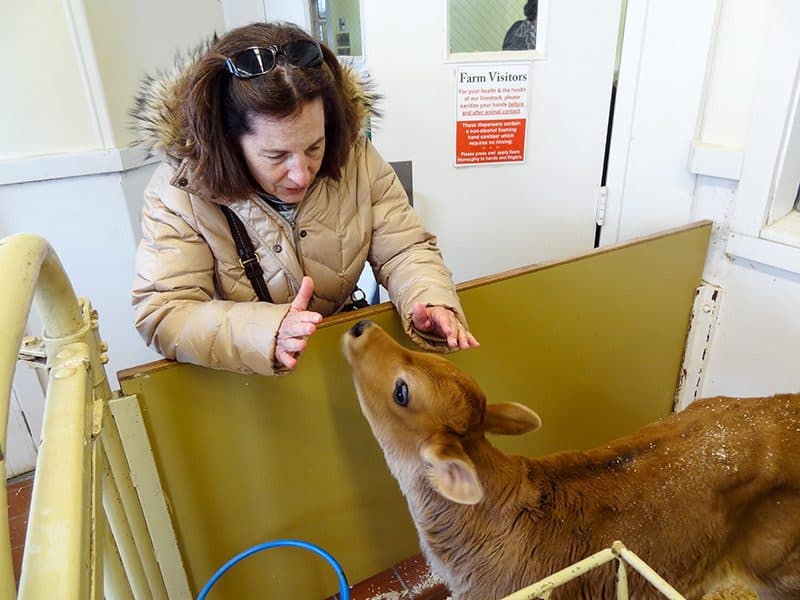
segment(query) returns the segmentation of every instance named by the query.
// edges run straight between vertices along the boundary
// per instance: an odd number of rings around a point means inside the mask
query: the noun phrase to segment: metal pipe
[[[2,470],[2,484],[3,498],[6,494],[6,476],[5,457],[7,449],[7,438],[9,403],[13,382],[13,376],[22,339],[42,266],[46,261],[48,265],[47,272],[59,270],[51,265],[53,260],[57,261],[45,240],[37,236],[26,234],[20,234],[0,240],[0,270],[9,281],[13,281],[14,285],[6,287],[3,296],[3,308],[0,313],[0,391],[3,395],[0,405],[0,466]],[[13,571],[10,548],[7,506],[5,502],[0,502],[0,570],[10,576],[0,578],[0,597],[13,598],[15,594]],[[54,329],[69,329],[73,324],[76,328],[81,322],[76,300],[73,307],[61,309],[58,313],[46,315]],[[54,293],[63,287],[63,282],[53,284],[44,293]]]
[[[87,424],[91,419],[91,405],[82,399],[90,397],[89,364],[87,344],[77,343],[62,351],[60,360],[64,361],[51,371],[46,398],[42,437],[31,504],[31,517],[27,532],[19,594],[27,600],[52,599],[54,589],[63,600],[83,600],[92,596],[90,556],[92,494],[91,485],[91,436]]]
[[[606,548],[531,585],[507,596],[502,600],[530,600],[547,598],[554,589],[612,560],[618,560],[617,600],[627,600],[628,596],[627,574],[623,563],[627,563],[638,572],[663,595],[670,600],[687,600],[634,553],[629,550],[619,541],[615,541],[610,548]]]
[[[32,303],[43,321],[49,364],[53,370],[57,356],[67,349],[82,345],[80,363],[69,376],[64,375],[67,368],[61,363],[55,371],[60,373],[53,392],[48,388],[47,404],[54,400],[60,407],[51,409],[49,413],[66,410],[71,418],[82,412],[86,418],[80,423],[91,435],[92,413],[92,390],[96,398],[109,399],[111,392],[102,365],[105,360],[96,325],[96,316],[86,302],[81,305],[57,256],[45,239],[34,234],[16,234],[0,240],[0,271],[15,285],[5,287],[0,320],[0,391],[3,395],[0,401],[0,468],[2,472],[2,491],[6,492],[6,452],[9,405],[17,359]],[[36,507],[47,508],[48,514],[66,498],[72,498],[66,493],[81,485],[81,493],[92,491],[96,494],[94,478],[87,478],[86,464],[74,473],[64,468],[61,453],[52,448],[57,438],[68,445],[76,443],[61,436],[62,424],[50,418],[50,431],[43,429],[42,438],[51,440],[49,454],[54,455],[56,463],[42,465],[43,457],[41,450],[37,462],[37,473],[54,469],[56,481],[68,487],[59,489],[50,482],[42,483],[44,476],[35,478],[28,539],[45,539],[41,525],[36,525],[37,517]],[[0,598],[13,598],[16,594],[12,567],[6,503],[2,501],[0,511],[0,584]],[[80,457],[90,464],[92,460],[91,440],[85,439],[86,430],[73,432],[84,446]],[[89,554],[86,560],[95,561],[98,548],[91,530],[86,539]],[[27,558],[45,550],[33,544],[26,543],[26,564],[31,564]],[[84,591],[94,595],[97,573],[89,575],[89,584]],[[88,496],[84,506],[86,511],[94,510],[94,504]],[[89,381],[89,389],[82,390],[80,380]],[[86,523],[94,522],[89,512],[83,515]],[[39,576],[26,578],[24,567],[22,579],[31,581]],[[36,563],[36,572],[48,565]],[[74,394],[68,401],[63,393]],[[60,404],[71,405],[70,411],[64,408]],[[75,509],[70,499],[68,510]],[[55,582],[59,589],[63,589],[61,583]]]
[[[507,596],[502,600],[529,600],[543,597],[555,588],[560,586],[607,562],[615,559],[616,555],[610,548],[606,548],[529,586]]]
[[[5,459],[8,419],[8,399],[12,391],[13,377],[22,340],[32,304],[34,304],[44,324],[45,336],[49,342],[48,356],[54,356],[64,346],[81,340],[89,345],[93,367],[102,364],[99,339],[95,330],[86,322],[73,288],[57,256],[44,238],[31,234],[16,234],[0,240],[0,271],[9,280],[14,282],[14,286],[8,286],[3,295],[3,309],[0,313],[0,381],[3,403],[0,412],[0,457],[5,475]],[[100,388],[100,396],[106,398],[111,396],[103,368],[93,368],[95,377],[100,377],[92,386]]]
[[[0,391],[3,395],[3,408],[0,412],[0,451],[4,460],[6,449],[8,418],[8,402],[12,389],[12,381],[17,359],[41,267],[49,252],[49,247],[45,241],[34,236],[13,236],[0,241],[0,270],[9,281],[13,281],[14,285],[8,286],[3,295],[3,309],[0,313],[0,330],[3,334],[0,339]]]
[[[612,551],[623,559],[633,568],[641,574],[649,583],[670,600],[687,600],[655,571],[633,552],[625,547],[620,541],[615,541],[612,547]]]
[[[616,594],[617,600],[626,600],[629,598],[628,591],[628,586],[627,571],[624,560],[618,558],[617,563],[617,575]]]

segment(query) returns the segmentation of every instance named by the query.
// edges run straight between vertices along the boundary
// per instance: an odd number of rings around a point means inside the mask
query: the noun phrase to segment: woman
[[[360,131],[373,109],[374,99],[353,70],[342,68],[332,51],[292,24],[256,23],[230,31],[169,76],[146,79],[133,113],[142,143],[166,154],[146,190],[142,217],[143,237],[137,252],[133,300],[137,329],[164,357],[221,369],[269,374],[292,370],[320,320],[348,304],[366,260],[395,304],[408,334],[422,347],[442,351],[479,345],[469,332],[450,273],[442,261],[435,237],[422,227],[394,173]]]

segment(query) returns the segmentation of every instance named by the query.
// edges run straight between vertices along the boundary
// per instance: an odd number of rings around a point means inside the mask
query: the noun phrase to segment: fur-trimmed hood
[[[178,114],[181,98],[181,94],[193,65],[200,59],[216,40],[215,36],[186,51],[178,52],[170,68],[156,71],[143,77],[129,114],[131,119],[130,128],[135,135],[131,145],[145,148],[150,155],[162,154],[175,158],[183,157],[191,144],[191,140],[181,139]],[[344,91],[356,107],[359,122],[366,128],[371,118],[380,117],[377,105],[381,97],[375,92],[373,82],[363,66],[350,59],[341,60],[344,82]]]

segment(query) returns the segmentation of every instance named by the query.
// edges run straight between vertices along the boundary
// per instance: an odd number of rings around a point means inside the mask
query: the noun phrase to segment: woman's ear
[[[420,450],[420,455],[425,464],[427,477],[431,486],[444,497],[455,502],[463,504],[476,504],[483,498],[483,490],[472,462],[464,450],[459,440],[454,436],[447,434],[438,434],[424,442]]]
[[[491,433],[510,435],[518,435],[538,429],[541,425],[541,418],[532,410],[520,404],[510,403],[487,404],[484,422],[484,431]]]

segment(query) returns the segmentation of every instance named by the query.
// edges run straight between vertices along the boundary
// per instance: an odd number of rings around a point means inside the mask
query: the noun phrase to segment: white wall
[[[782,261],[783,269],[770,264],[771,250],[786,256],[792,249],[770,245],[757,234],[765,223],[780,146],[787,102],[777,100],[795,80],[798,52],[788,44],[773,49],[782,27],[789,37],[796,19],[786,16],[797,9],[787,0],[723,0],[719,2],[683,0],[668,3],[652,0],[628,3],[633,21],[627,29],[623,59],[619,102],[623,108],[616,116],[610,187],[612,222],[602,231],[605,244],[707,217],[715,223],[704,279],[722,289],[716,328],[708,350],[701,395],[751,395],[800,390],[800,373],[796,359],[800,336],[797,308],[800,304],[800,274],[789,265],[798,264],[793,255]],[[745,233],[756,260],[734,252],[730,237]]]
[[[0,70],[2,74],[2,104],[0,111],[0,160],[43,154],[97,148],[100,143],[95,126],[95,117],[87,100],[81,66],[76,56],[71,26],[60,0],[38,0],[34,2],[3,2],[0,8]]]
[[[270,20],[292,22],[308,30],[310,26],[310,14],[308,0],[263,0],[264,10],[267,19]]]
[[[266,21],[265,8],[263,0],[221,0],[223,7],[226,29],[228,30],[254,22]]]
[[[108,343],[110,360],[107,369],[114,390],[116,370],[157,359],[157,355],[146,347],[133,328],[133,314],[128,293],[134,276],[133,263],[136,239],[123,187],[123,177],[119,172],[79,177],[0,186],[0,237],[19,232],[35,233],[47,239],[55,250],[66,270],[78,295],[89,298],[98,311],[102,339]],[[39,334],[40,326],[32,329]]]
[[[262,9],[267,16],[307,24],[307,4],[298,0],[263,0],[262,4],[226,0],[224,20],[219,2],[132,2],[113,8],[98,0],[75,1],[39,0],[29,3],[4,3],[0,20],[0,63],[15,85],[4,89],[0,128],[0,235],[24,230],[42,233],[52,241],[80,293],[91,298],[100,312],[102,332],[111,345],[111,371],[153,358],[132,329],[128,293],[138,226],[139,195],[153,165],[126,170],[116,150],[125,143],[126,104],[141,73],[150,66],[167,67],[176,48],[187,47],[209,31],[239,24]],[[800,305],[799,276],[726,254],[726,242],[736,208],[739,175],[723,177],[699,173],[690,163],[693,146],[715,145],[741,162],[753,133],[750,129],[764,58],[781,0],[674,0],[633,0],[628,3],[629,16],[621,70],[612,165],[610,223],[603,230],[604,244],[708,216],[717,221],[706,278],[724,289],[718,325],[709,356],[705,393],[755,393],[800,387],[800,370],[791,368],[791,358],[800,338],[794,306]],[[425,210],[451,254],[461,252],[456,227],[431,201]],[[435,177],[424,176],[416,182],[430,199],[449,195]],[[90,102],[92,70],[100,80],[101,115]],[[419,94],[418,88],[393,89],[390,106],[403,106],[406,95]],[[24,69],[19,55],[31,55],[48,69]],[[111,154],[97,153],[104,149],[103,122],[112,132]],[[95,65],[85,66],[87,48],[98,56]],[[467,277],[475,267],[471,260],[458,269]],[[84,30],[74,23],[84,14]],[[90,37],[75,41],[81,30]]]
[[[706,95],[706,106],[702,114],[698,137],[707,143],[740,148],[744,147],[751,121],[754,99],[759,73],[762,67],[770,27],[775,16],[776,0],[761,0],[757,3],[747,0],[728,0],[721,5],[715,52],[709,66],[709,84]]]
[[[783,88],[795,88],[799,48],[781,42],[781,35],[793,36],[793,24],[798,18],[797,7],[783,0],[754,3],[743,0],[729,0],[725,5],[701,129],[702,139],[732,149],[742,148],[742,169],[739,181],[700,175],[692,209],[696,216],[714,218],[716,222],[714,249],[709,258],[705,274],[707,280],[722,287],[723,293],[716,331],[712,341],[703,394],[748,395],[800,390],[800,371],[797,364],[797,349],[800,342],[800,321],[797,317],[797,308],[800,304],[800,272],[770,265],[770,252],[777,248],[765,240],[754,239],[752,245],[767,249],[758,262],[742,256],[730,246],[730,236],[754,225],[758,231],[764,224],[774,184],[787,113],[779,98],[781,91],[776,82],[784,82]]]
[[[520,63],[529,68],[529,90],[524,163],[455,166],[457,67],[473,60],[493,64],[520,58],[508,53],[451,56],[448,52],[446,4],[414,0],[386,4],[380,0],[362,0],[365,62],[381,95],[382,117],[373,125],[373,142],[387,160],[413,160],[415,208],[428,228],[437,234],[443,255],[457,282],[588,251],[594,246],[596,202],[600,186],[619,25],[619,2],[541,2],[537,51],[542,53]]]
[[[222,9],[218,0],[133,0],[127,1],[83,0],[88,31],[81,37],[82,43],[94,57],[102,89],[97,95],[103,95],[116,147],[127,147],[131,140],[128,112],[131,107],[131,99],[142,77],[156,67],[163,69],[171,67],[175,53],[195,46],[201,41],[226,30]]]
[[[604,245],[687,223],[690,214],[696,176],[687,170],[687,158],[702,103],[708,55],[712,46],[715,28],[716,2],[709,0],[675,0],[669,3],[658,0],[629,1],[627,8],[628,14],[622,51],[608,177],[609,207],[600,240]]]
[[[110,362],[106,368],[114,386],[117,370],[159,358],[146,347],[134,327],[129,292],[133,278],[133,257],[140,234],[139,219],[143,189],[155,165],[144,161],[141,153],[129,151],[128,112],[140,80],[146,72],[170,68],[177,50],[190,48],[213,33],[226,30],[221,6],[216,0],[135,0],[111,3],[99,0],[36,0],[32,2],[5,2],[0,9],[0,66],[4,70],[0,114],[0,237],[19,232],[35,232],[48,240],[60,258],[79,296],[88,297],[99,312],[101,333],[109,348]],[[39,335],[41,327],[33,315],[28,332]]]

